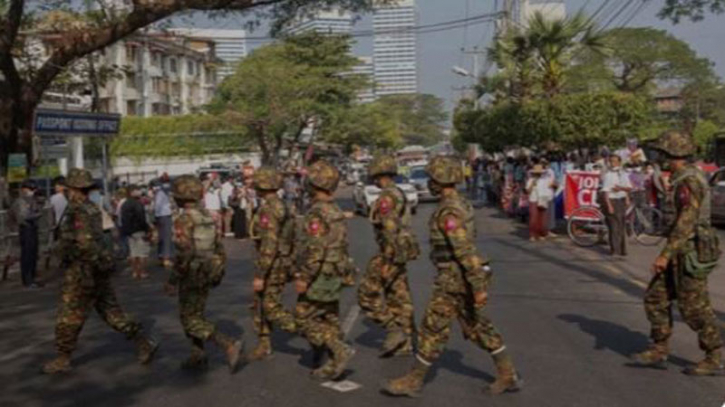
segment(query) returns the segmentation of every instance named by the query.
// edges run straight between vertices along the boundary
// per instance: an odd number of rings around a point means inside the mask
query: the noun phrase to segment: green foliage
[[[109,153],[111,157],[129,157],[133,158],[152,157],[195,156],[207,154],[233,152],[247,150],[252,147],[244,128],[232,124],[217,116],[205,115],[189,115],[185,116],[159,116],[147,118],[133,117],[127,117],[122,120],[121,134],[110,143]]]
[[[608,82],[617,89],[624,92],[650,92],[660,83],[678,83],[682,86],[709,87],[718,80],[713,70],[713,63],[707,59],[698,57],[695,51],[685,42],[664,31],[651,28],[618,28],[605,33],[606,53],[588,53],[583,55],[577,66],[577,70],[583,73],[575,83],[575,87],[593,80],[597,82]]]
[[[675,24],[679,23],[682,19],[689,19],[692,21],[698,21],[702,20],[707,12],[715,14],[722,14],[725,10],[725,0],[666,0],[665,5],[660,12],[659,16],[664,19],[671,19]]]
[[[412,94],[410,95],[397,95],[381,97],[377,102],[382,115],[386,115],[396,124],[403,142],[407,145],[418,145],[429,146],[442,141],[444,126],[449,117],[445,109],[443,100],[435,95],[427,94]]]
[[[629,136],[641,137],[651,123],[652,112],[648,99],[629,94],[610,92],[601,93],[565,94],[555,96],[549,100],[536,100],[525,103],[503,103],[478,111],[467,108],[459,108],[454,119],[456,130],[465,142],[480,144],[486,151],[499,151],[510,146],[536,147],[550,141],[556,142],[568,148],[578,148],[622,144]]]
[[[272,163],[277,161],[280,150],[298,142],[302,133],[314,119],[316,125],[315,130],[324,131],[324,127],[336,122],[336,118],[352,106],[359,90],[366,86],[366,82],[361,76],[349,74],[359,60],[350,55],[350,38],[345,36],[335,36],[308,33],[298,36],[287,37],[283,41],[257,49],[240,63],[235,74],[225,80],[210,107],[212,112],[245,129],[248,135],[257,141],[265,162]]]
[[[707,151],[712,142],[715,135],[723,131],[723,127],[719,126],[711,121],[707,120],[703,120],[698,122],[695,127],[693,133],[693,137],[701,152],[702,151]]]

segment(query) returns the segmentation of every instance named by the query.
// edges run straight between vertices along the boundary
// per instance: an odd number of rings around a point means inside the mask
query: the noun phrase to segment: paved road
[[[157,360],[150,368],[137,366],[132,346],[93,315],[85,328],[74,361],[76,370],[62,377],[46,377],[37,373],[42,362],[53,355],[52,324],[57,296],[57,282],[40,291],[23,291],[14,282],[0,287],[0,406],[98,406],[111,407],[140,406],[371,406],[416,405],[578,407],[721,406],[725,400],[725,378],[690,378],[679,373],[684,365],[700,358],[695,337],[681,321],[676,324],[670,369],[666,372],[628,367],[628,355],[646,346],[648,326],[640,303],[648,273],[645,269],[655,250],[634,245],[629,259],[617,261],[596,251],[576,249],[564,238],[537,244],[527,242],[524,227],[500,216],[494,209],[478,210],[479,245],[493,260],[496,275],[488,311],[504,335],[527,384],[523,392],[493,398],[480,393],[484,384],[493,379],[493,366],[487,355],[463,340],[457,327],[447,350],[425,388],[423,398],[415,400],[390,399],[379,394],[379,382],[404,372],[412,359],[379,360],[375,357],[384,332],[358,318],[352,289],[346,293],[342,307],[350,328],[347,337],[359,349],[347,379],[363,385],[360,389],[344,394],[322,387],[307,377],[311,358],[306,341],[280,333],[274,337],[277,352],[272,360],[248,366],[230,378],[221,353],[212,351],[212,367],[204,374],[192,374],[178,370],[179,361],[186,356],[187,344],[178,321],[174,299],[162,296],[161,283],[166,275],[160,270],[148,281],[138,283],[121,274],[115,279],[123,306],[141,320],[163,344]],[[222,327],[237,334],[253,330],[249,312],[252,256],[250,243],[228,241],[231,260],[225,283],[213,293],[208,313]],[[424,257],[409,266],[418,321],[429,295],[435,270]],[[371,229],[360,216],[349,223],[352,254],[361,268],[374,251]],[[725,321],[725,270],[719,270],[713,279],[714,300],[721,321]],[[434,206],[423,205],[415,219],[415,229],[427,253],[427,219]],[[246,336],[251,347],[254,341],[251,334]]]

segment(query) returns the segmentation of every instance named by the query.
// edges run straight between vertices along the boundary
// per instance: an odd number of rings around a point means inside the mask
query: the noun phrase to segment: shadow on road
[[[633,331],[625,327],[609,321],[598,320],[589,318],[585,316],[576,314],[561,314],[557,318],[566,322],[578,325],[579,329],[595,338],[594,350],[610,350],[628,358],[634,353],[642,351],[647,348],[649,341],[647,336],[639,332]],[[685,367],[691,364],[692,362],[683,358],[670,356],[668,360],[673,364],[680,367]]]

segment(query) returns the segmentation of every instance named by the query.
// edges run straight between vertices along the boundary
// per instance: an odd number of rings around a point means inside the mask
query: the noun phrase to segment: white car
[[[353,191],[353,198],[357,210],[367,216],[372,205],[378,198],[381,191],[372,181],[369,177],[366,177],[365,182],[358,182]],[[418,192],[414,186],[410,182],[406,176],[398,175],[394,177],[396,185],[404,192],[409,207],[412,215],[417,212],[417,208],[419,201]]]

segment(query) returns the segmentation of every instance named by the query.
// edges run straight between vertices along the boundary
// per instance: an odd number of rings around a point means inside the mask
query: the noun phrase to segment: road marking
[[[361,384],[347,380],[336,382],[334,381],[330,381],[322,383],[321,386],[335,390],[339,392],[344,393],[356,390],[361,388],[362,386]]]
[[[355,323],[360,314],[361,309],[358,304],[354,304],[344,319],[342,325],[342,331],[344,336],[347,337]]]

